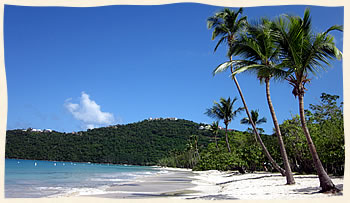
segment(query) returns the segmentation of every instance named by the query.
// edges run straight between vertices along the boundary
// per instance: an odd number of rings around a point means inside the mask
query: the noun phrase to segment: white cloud
[[[73,117],[81,122],[83,128],[88,129],[90,129],[106,125],[110,125],[111,124],[115,121],[114,117],[112,113],[104,112],[101,111],[101,107],[95,101],[91,100],[90,101],[90,96],[84,92],[82,92],[81,95],[80,100],[80,104],[73,103],[71,102],[71,98],[66,100],[64,104],[65,108],[73,115]]]

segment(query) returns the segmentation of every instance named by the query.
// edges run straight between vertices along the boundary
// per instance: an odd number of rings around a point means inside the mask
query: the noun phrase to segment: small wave
[[[104,194],[111,193],[105,190],[111,186],[99,186],[101,187],[93,188],[67,188],[63,191],[61,193],[49,196],[49,197],[53,198],[54,197],[72,197],[76,196],[91,195]]]
[[[117,181],[115,182],[125,181],[125,179],[115,178],[91,178],[90,181]]]
[[[42,190],[46,190],[44,191],[51,190],[63,190],[66,188],[62,187],[37,187],[37,189]]]
[[[157,172],[157,174],[166,174],[170,172],[167,170],[159,170],[161,171]]]

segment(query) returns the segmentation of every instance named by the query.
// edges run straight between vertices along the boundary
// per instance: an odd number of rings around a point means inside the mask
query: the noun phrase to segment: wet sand
[[[189,194],[197,193],[195,192],[197,191],[190,189],[196,186],[193,182],[195,174],[191,170],[181,169],[171,169],[167,169],[168,173],[162,174],[157,174],[153,176],[141,177],[131,181],[119,184],[116,184],[106,189],[107,194],[88,195],[86,196],[92,197],[115,198],[125,198],[129,199],[142,198],[153,198],[176,197],[180,197],[185,198]]]

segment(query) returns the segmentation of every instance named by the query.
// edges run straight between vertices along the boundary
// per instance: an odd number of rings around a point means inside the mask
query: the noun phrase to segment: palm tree
[[[324,169],[320,160],[306,124],[304,110],[304,96],[306,89],[304,85],[312,80],[309,77],[310,73],[315,74],[322,69],[326,69],[330,64],[329,59],[342,59],[342,54],[335,45],[333,38],[328,32],[335,30],[341,31],[343,30],[342,26],[334,25],[324,32],[315,34],[311,30],[311,23],[310,10],[306,8],[303,18],[296,16],[291,16],[287,15],[286,18],[282,18],[275,24],[276,36],[283,55],[283,65],[289,68],[291,75],[286,79],[293,88],[292,94],[299,99],[299,111],[302,128],[306,137],[309,148],[319,179],[322,192],[329,191],[338,191]]]
[[[218,121],[214,121],[210,126],[210,130],[214,135],[214,137],[217,150],[218,149],[217,136],[220,130],[219,127],[219,123]]]
[[[198,136],[196,135],[191,135],[189,138],[187,145],[187,152],[189,156],[189,158],[190,168],[194,168],[192,167],[196,165],[196,164],[200,158],[198,147]]]
[[[225,71],[229,66],[232,74],[234,71],[233,68],[232,56],[234,51],[234,47],[236,47],[237,41],[238,33],[246,27],[247,23],[247,17],[245,16],[238,19],[238,17],[243,11],[242,7],[236,12],[227,8],[208,18],[207,23],[208,29],[214,29],[212,35],[212,41],[217,37],[221,37],[218,42],[214,50],[214,53],[222,43],[226,43],[228,46],[228,52],[227,54],[230,60],[230,61],[222,64],[217,67],[213,72],[215,76],[217,73]],[[264,153],[271,163],[275,169],[279,171],[283,175],[285,175],[285,170],[278,166],[271,156],[263,142],[253,122],[243,95],[242,91],[238,82],[234,74],[231,75],[240,95],[245,110],[255,134],[262,148]]]
[[[234,63],[239,67],[233,72],[233,75],[247,71],[251,71],[256,72],[258,78],[261,82],[265,82],[266,88],[266,95],[267,101],[271,115],[274,124],[275,130],[280,148],[280,152],[282,157],[287,181],[287,184],[294,184],[295,182],[290,166],[277,118],[272,102],[270,91],[270,79],[280,80],[283,79],[287,76],[287,72],[281,68],[280,59],[280,49],[276,44],[272,27],[273,27],[273,22],[263,17],[260,22],[260,23],[248,25],[247,28],[247,35],[243,35],[232,49],[234,54],[242,56],[245,60],[230,61]]]
[[[220,103],[218,103],[214,101],[214,105],[205,112],[208,116],[219,120],[223,120],[225,125],[225,138],[228,151],[229,152],[231,152],[231,149],[229,144],[227,132],[229,123],[231,122],[236,115],[238,113],[242,111],[243,110],[241,107],[236,109],[237,110],[233,110],[233,104],[236,102],[237,98],[234,98],[231,102],[231,100],[230,96],[227,100],[223,98],[220,98]]]
[[[260,119],[259,118],[258,120],[259,116],[258,110],[251,110],[251,112],[252,120],[255,126],[259,125],[263,123],[266,123],[267,121],[268,120],[264,117]],[[241,119],[240,123],[242,124],[246,124],[249,125],[250,123],[249,119],[250,118],[246,117],[242,119]],[[254,136],[256,143],[258,143],[255,133]]]

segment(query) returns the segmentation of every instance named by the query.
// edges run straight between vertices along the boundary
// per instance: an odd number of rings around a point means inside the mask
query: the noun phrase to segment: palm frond
[[[341,25],[334,25],[332,26],[326,30],[327,31],[323,33],[326,34],[327,34],[331,31],[336,30],[342,32],[343,32],[343,26]]]
[[[242,119],[240,121],[241,124],[250,124],[249,118],[246,117]]]
[[[216,74],[227,70],[227,68],[228,68],[233,64],[235,63],[232,61],[228,61],[226,62],[225,62],[221,64],[214,69],[213,73],[214,77]]]
[[[251,70],[252,71],[254,71],[258,69],[259,68],[265,67],[263,65],[259,64],[253,64],[251,65],[243,66],[235,69],[233,73],[230,75],[233,76],[240,73]]]
[[[264,123],[268,122],[266,121],[268,120],[264,117],[260,119],[255,123],[258,125]]]
[[[215,53],[217,49],[222,43],[227,42],[227,37],[224,37],[220,38],[220,39],[217,43],[214,49],[214,51]]]

